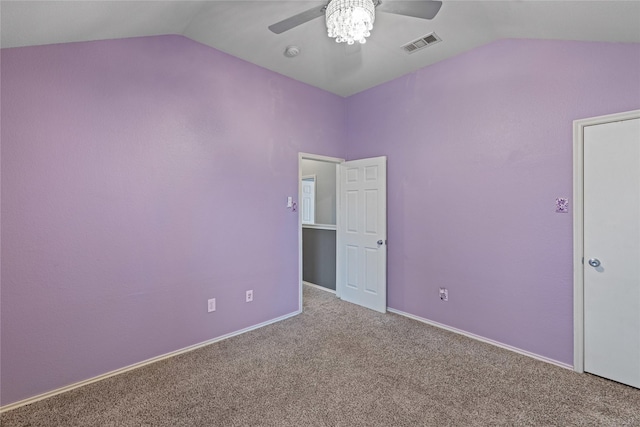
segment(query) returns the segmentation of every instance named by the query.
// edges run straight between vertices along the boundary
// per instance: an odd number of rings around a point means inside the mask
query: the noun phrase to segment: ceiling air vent
[[[434,44],[441,41],[438,35],[434,32],[424,36],[405,45],[401,48],[408,53],[413,53],[426,47]]]

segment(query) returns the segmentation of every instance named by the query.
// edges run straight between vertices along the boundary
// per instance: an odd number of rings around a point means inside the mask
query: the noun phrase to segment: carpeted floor
[[[27,426],[349,426],[640,426],[640,390],[585,374],[579,374],[392,314],[384,315],[343,302],[326,292],[305,286],[304,295],[305,309],[302,315],[197,350],[2,414],[0,420],[2,427]]]

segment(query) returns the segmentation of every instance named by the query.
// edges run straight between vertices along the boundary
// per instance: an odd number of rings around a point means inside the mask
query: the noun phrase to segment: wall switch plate
[[[441,300],[444,301],[448,301],[448,289],[446,288],[440,288],[439,291],[439,295]]]
[[[556,198],[556,204],[555,202],[556,207],[555,212],[558,213],[568,213],[569,203],[568,199],[563,197],[558,197],[560,198]]]
[[[288,197],[287,198],[287,206],[285,207],[290,208],[293,206],[293,200],[291,196],[290,196]]]
[[[216,302],[215,298],[213,298],[208,300],[208,312],[212,312],[216,310]]]
[[[252,302],[253,300],[253,290],[247,290],[246,293],[246,302]]]

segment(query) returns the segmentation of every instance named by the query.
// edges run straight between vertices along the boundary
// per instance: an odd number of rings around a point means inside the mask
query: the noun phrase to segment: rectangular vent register
[[[434,32],[424,36],[405,45],[401,48],[408,53],[413,53],[432,45],[441,41],[440,37]]]

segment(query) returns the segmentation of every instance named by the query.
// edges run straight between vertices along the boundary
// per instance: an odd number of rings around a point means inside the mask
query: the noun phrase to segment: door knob
[[[592,258],[588,260],[589,265],[596,268],[600,266],[601,264],[600,260],[599,260],[595,258]]]
[[[378,246],[380,246],[384,243],[383,240],[378,240],[377,243]]]

